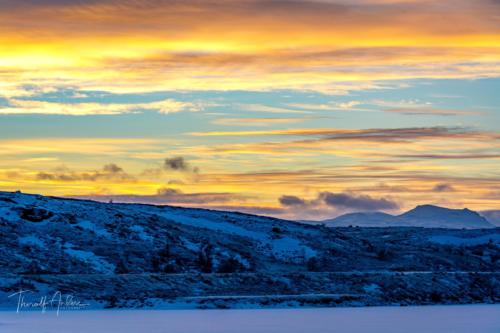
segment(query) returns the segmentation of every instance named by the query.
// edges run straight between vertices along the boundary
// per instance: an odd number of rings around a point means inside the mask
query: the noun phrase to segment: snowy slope
[[[118,302],[125,307],[156,305],[173,298],[196,299],[198,306],[215,306],[221,302],[226,305],[249,301],[262,306],[275,304],[346,305],[364,304],[360,299],[371,304],[389,304],[400,301],[403,292],[406,304],[436,303],[431,293],[447,293],[445,299],[450,302],[469,302],[477,297],[489,301],[495,298],[488,286],[500,270],[500,229],[464,230],[409,228],[328,228],[323,225],[312,225],[253,215],[199,209],[133,204],[107,203],[15,193],[0,192],[0,304],[10,301],[6,296],[23,286],[42,294],[46,291],[69,290],[90,301],[101,301],[113,308]],[[434,281],[432,274],[437,271],[446,274]],[[484,275],[478,284],[477,271]],[[378,219],[386,219],[387,215],[377,214]],[[428,289],[429,284],[436,284],[435,289]],[[381,295],[379,288],[388,291]]]
[[[66,266],[96,273],[111,273],[117,268],[136,271],[165,270],[182,271],[199,269],[199,255],[206,255],[205,271],[234,270],[258,267],[261,262],[274,262],[281,265],[301,265],[317,253],[311,246],[311,236],[319,232],[313,228],[296,223],[263,217],[205,210],[135,204],[110,204],[81,200],[54,198],[16,193],[0,193],[0,227],[5,234],[2,251],[17,252],[9,266],[18,265],[19,269],[29,270],[22,257],[38,271],[50,271],[61,264],[51,262],[58,260],[67,261]],[[41,260],[29,260],[30,255],[36,248]],[[52,258],[46,258],[42,255],[45,250]],[[140,259],[140,253],[148,255]],[[130,251],[123,251],[126,245]]]
[[[443,232],[430,231],[426,232],[414,231],[409,239],[407,230],[392,230],[387,234],[370,230],[362,231],[338,230],[260,216],[209,210],[137,204],[104,203],[82,200],[56,198],[25,194],[0,192],[0,230],[3,236],[0,251],[0,272],[24,272],[39,273],[48,272],[99,273],[103,274],[157,272],[180,273],[191,272],[288,271],[321,270],[332,271],[357,269],[362,270],[393,266],[423,269],[431,267],[441,259],[426,254],[430,236],[442,236]],[[448,222],[464,224],[473,222],[468,217],[477,218],[476,224],[485,223],[484,219],[469,211],[457,211],[431,207],[419,207],[401,216],[405,222],[422,218],[434,220],[437,212],[441,223]],[[360,218],[368,221],[366,225],[394,226],[390,215],[378,213],[364,214],[351,214],[338,219],[349,226]],[[464,237],[487,237],[497,233],[497,228],[490,232],[473,232],[467,233],[445,232],[443,236]],[[409,261],[404,257],[406,251],[413,253],[417,250],[426,258],[425,263],[417,257]],[[388,248],[392,248],[393,255],[386,257],[383,263],[377,257]],[[469,263],[478,267],[482,265],[478,259],[468,259]],[[463,264],[458,261],[448,264],[463,268]]]

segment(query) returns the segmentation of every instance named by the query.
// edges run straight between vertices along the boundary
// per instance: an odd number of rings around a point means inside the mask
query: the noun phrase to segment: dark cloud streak
[[[280,197],[279,202],[283,207],[304,209],[305,210],[317,210],[324,206],[342,210],[372,211],[383,210],[392,210],[400,208],[397,203],[391,200],[384,198],[376,198],[366,195],[357,195],[350,193],[342,193],[320,192],[314,200],[305,200],[296,196],[286,195]]]
[[[170,204],[203,205],[214,203],[222,203],[229,202],[233,200],[243,201],[246,199],[243,195],[228,193],[213,193],[209,192],[205,193],[185,193],[177,189],[169,188],[160,188],[156,194],[146,195],[92,195],[86,196],[83,198],[99,201],[107,202],[111,200],[114,202],[127,203],[138,203],[160,205]]]
[[[296,196],[284,195],[279,198],[279,201],[282,206],[301,206],[306,204],[306,201]]]
[[[339,193],[339,194],[328,192],[323,192],[319,194],[319,199],[320,199],[329,206],[336,207],[366,211],[389,210],[396,209],[399,207],[396,203],[390,200],[383,198],[377,199],[371,197],[367,195],[356,195],[345,193]]]
[[[66,168],[62,168],[58,169],[53,172],[41,172],[37,173],[36,178],[38,180],[68,182],[85,181],[89,181],[93,182],[103,180],[133,181],[136,178],[128,174],[120,167],[113,163],[109,163],[111,164],[104,165],[102,169],[90,172],[78,172],[72,171]]]
[[[433,191],[436,192],[451,192],[455,191],[455,189],[452,185],[444,183],[440,183],[442,184],[438,184],[433,187]]]

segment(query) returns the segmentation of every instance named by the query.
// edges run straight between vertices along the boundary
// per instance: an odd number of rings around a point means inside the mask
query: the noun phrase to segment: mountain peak
[[[419,205],[415,207],[415,208],[400,215],[404,217],[418,216],[422,217],[432,215],[432,216],[439,215],[448,215],[457,217],[466,215],[469,216],[475,215],[473,216],[481,217],[478,213],[467,208],[459,209],[454,209],[442,207],[434,205],[427,204],[425,205]]]
[[[332,220],[326,221],[330,226],[346,226],[350,225],[357,226],[385,227],[390,226],[406,226],[436,228],[446,228],[459,229],[464,228],[469,229],[492,228],[494,226],[478,213],[467,208],[459,209],[452,209],[429,204],[419,205],[412,209],[398,216],[394,216],[383,213],[353,213],[344,215]]]
[[[451,209],[435,205],[429,204],[425,204],[421,205],[418,205],[413,209],[409,211],[445,211],[458,210],[456,209]]]
[[[417,205],[416,208],[439,208],[444,209],[444,207],[436,206],[438,205],[427,204],[423,204],[421,205]]]
[[[415,208],[403,214],[399,215],[399,217],[418,226],[437,225],[440,227],[449,228],[487,228],[492,226],[486,219],[476,212],[466,208],[462,209],[453,209],[432,205],[420,205]]]

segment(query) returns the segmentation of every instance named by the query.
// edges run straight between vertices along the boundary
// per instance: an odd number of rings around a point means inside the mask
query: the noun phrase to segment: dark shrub
[[[21,208],[19,212],[19,216],[23,219],[32,222],[41,222],[52,217],[54,214],[51,212],[41,208],[29,207],[25,208]]]

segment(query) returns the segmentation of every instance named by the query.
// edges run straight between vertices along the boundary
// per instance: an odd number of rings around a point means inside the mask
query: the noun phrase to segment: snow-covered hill
[[[468,209],[451,209],[430,205],[422,205],[400,215],[393,215],[377,212],[353,213],[340,216],[334,219],[323,221],[326,225],[333,227],[351,226],[372,227],[390,227],[403,226],[414,227],[437,228],[462,229],[471,229],[494,228],[495,226],[489,222],[486,218],[475,212]]]
[[[428,285],[435,283],[431,272],[443,272],[436,293],[447,287],[449,302],[470,302],[468,287],[476,278],[473,272],[492,275],[496,282],[500,268],[500,229],[470,230],[457,230],[406,228],[331,228],[245,214],[199,209],[133,204],[106,203],[15,193],[0,192],[0,306],[9,301],[7,295],[23,286],[41,293],[57,290],[65,290],[108,306],[145,306],[152,297],[159,302],[180,298],[194,300],[201,306],[224,296],[226,305],[244,302],[259,304],[275,304],[268,299],[288,304],[296,304],[297,300],[316,305],[363,304],[370,298],[369,304],[387,304],[398,300],[401,294],[393,294],[392,290],[405,290],[404,297],[411,304],[433,302]],[[492,278],[483,276],[480,284],[474,284],[473,289],[483,288]],[[477,293],[489,300],[497,296],[496,288],[493,296],[480,289]],[[415,287],[424,294],[415,298]],[[450,275],[446,272],[459,272],[465,276]],[[401,275],[397,272],[406,272],[412,275]]]
[[[0,273],[125,273],[164,272],[175,273],[198,272],[299,271],[318,268],[325,271],[366,270],[387,268],[389,261],[381,262],[377,257],[377,253],[390,246],[397,249],[390,260],[392,265],[405,266],[408,270],[415,269],[425,270],[432,269],[435,265],[431,260],[422,265],[422,260],[403,260],[404,248],[399,239],[401,232],[412,236],[404,241],[410,242],[412,252],[417,249],[424,255],[429,237],[439,234],[461,237],[453,232],[416,232],[396,230],[385,235],[385,241],[381,242],[376,238],[374,230],[354,233],[348,229],[340,230],[259,216],[237,213],[199,209],[136,204],[103,203],[91,201],[48,197],[18,193],[0,192],[0,229],[2,236],[0,251]],[[460,211],[450,210],[429,206],[421,206],[398,217],[421,226],[420,217],[425,221],[439,219],[440,226],[447,222],[481,226],[485,219],[468,210]],[[390,226],[390,215],[376,213],[372,214],[353,214],[341,218],[351,225],[358,217],[371,222],[369,226],[380,223]],[[496,235],[496,231],[471,233],[467,236]],[[471,260],[469,264],[479,268],[484,264]],[[462,264],[457,261],[449,265],[464,268]]]
[[[0,229],[3,235],[1,253],[6,254],[0,258],[0,272],[24,271],[53,272],[73,271],[91,273],[112,273],[116,271],[150,272],[159,271],[181,272],[188,271],[243,271],[259,269],[265,264],[290,265],[302,265],[309,259],[317,255],[316,244],[312,244],[321,231],[316,228],[277,219],[242,214],[196,209],[135,204],[109,204],[90,201],[56,198],[16,193],[0,193]]]

